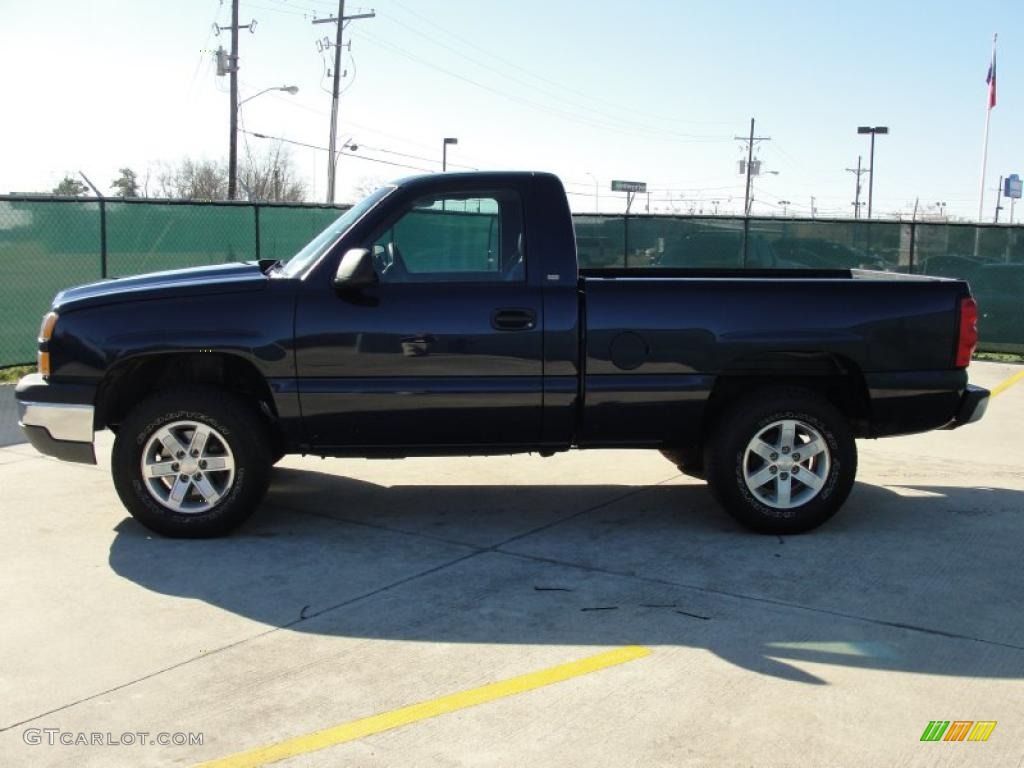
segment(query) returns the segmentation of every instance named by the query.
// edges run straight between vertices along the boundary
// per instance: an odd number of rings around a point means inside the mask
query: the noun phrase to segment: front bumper
[[[989,390],[974,385],[968,384],[965,392],[961,399],[957,412],[952,421],[943,428],[952,429],[980,420],[986,411],[990,394]]]
[[[15,394],[19,407],[19,424],[30,443],[41,453],[68,461],[92,464],[96,463],[93,441],[94,429],[94,406],[86,400],[88,393],[87,389],[76,385],[53,386],[38,374],[32,374],[21,379],[16,387]]]

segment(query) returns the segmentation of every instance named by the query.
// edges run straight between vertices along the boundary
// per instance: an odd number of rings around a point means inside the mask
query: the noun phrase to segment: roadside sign
[[[620,180],[613,180],[611,183],[611,191],[638,193],[644,193],[647,191],[645,182],[628,181]]]
[[[1003,193],[1005,197],[1016,199],[1022,198],[1022,189],[1024,189],[1024,183],[1018,174],[1013,174],[1004,179],[1004,188]]]

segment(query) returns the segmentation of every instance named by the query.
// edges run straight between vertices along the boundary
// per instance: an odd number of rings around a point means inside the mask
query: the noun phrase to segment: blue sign
[[[1024,184],[1018,174],[1012,174],[1005,179],[1003,193],[1005,197],[1019,199],[1022,197],[1022,188],[1024,188]]]

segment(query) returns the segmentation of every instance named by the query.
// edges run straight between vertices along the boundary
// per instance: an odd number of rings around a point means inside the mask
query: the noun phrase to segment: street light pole
[[[888,135],[889,129],[885,126],[860,126],[858,129],[858,134],[870,134],[871,138],[870,142],[869,175],[868,207],[867,218],[872,219],[873,190],[873,186],[875,162],[874,156],[875,146],[875,135]]]
[[[447,147],[450,145],[458,145],[458,139],[453,137],[448,137],[443,139],[442,172],[446,172],[447,166]]]
[[[266,88],[238,102],[234,108],[232,122],[232,151],[229,157],[229,199],[234,199],[236,194],[237,174],[237,118],[243,104],[264,94],[271,91],[281,91],[293,95],[297,93],[299,89],[296,85]]]
[[[271,91],[280,91],[285,92],[291,95],[295,95],[300,89],[296,86],[278,86],[264,89],[251,96],[248,97],[242,100],[237,104],[239,109],[243,104],[264,94]]]

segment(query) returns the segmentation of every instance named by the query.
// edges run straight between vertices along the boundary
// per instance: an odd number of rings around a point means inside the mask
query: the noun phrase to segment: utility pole
[[[746,178],[744,213],[743,248],[741,266],[746,267],[749,236],[749,220],[751,204],[751,183],[753,159],[753,149],[756,141],[769,141],[771,137],[756,137],[754,133],[755,127],[755,120],[752,116],[750,123],[750,130],[748,139],[737,135],[734,139],[747,142],[747,159],[745,168]]]
[[[755,142],[764,141],[771,141],[770,137],[758,137],[754,136],[755,120],[752,116],[750,123],[750,132],[748,137],[735,136],[734,138],[739,141],[746,142],[748,153],[745,169],[746,173],[746,183],[744,213],[745,216],[749,216],[751,203],[751,182],[753,159],[753,150]]]
[[[861,176],[869,171],[869,169],[862,169],[861,165],[862,157],[859,155],[856,169],[846,168],[845,170],[854,174],[856,178],[854,207],[855,209],[855,218],[859,220],[861,204],[860,202],[861,188]]]
[[[239,21],[239,0],[232,0],[232,16],[230,26],[214,25],[214,31],[218,35],[225,30],[231,30],[231,51],[225,67],[222,48],[218,50],[218,75],[230,74],[229,154],[228,167],[228,199],[232,200],[236,198],[237,184],[237,128],[238,106],[238,78],[239,60],[238,47],[239,43],[238,34],[240,28]],[[252,20],[248,25],[242,25],[249,29],[251,34],[255,32],[256,21]]]
[[[999,213],[1002,208],[1001,202],[1003,186],[1003,177],[1000,176],[998,185],[996,189],[996,198],[994,218],[994,223],[999,223]]]
[[[234,200],[236,196],[237,158],[237,127],[238,105],[238,34],[239,0],[232,0],[231,43],[230,94],[230,131],[228,196],[229,200]]]
[[[363,18],[371,18],[375,16],[373,12],[344,16],[345,0],[339,0],[337,17],[313,20],[312,24],[331,23],[336,23],[336,31],[334,47],[335,51],[332,90],[332,101],[329,142],[327,188],[327,204],[334,203],[337,158],[336,153],[336,146],[340,81],[341,54],[344,28],[346,21]]]

